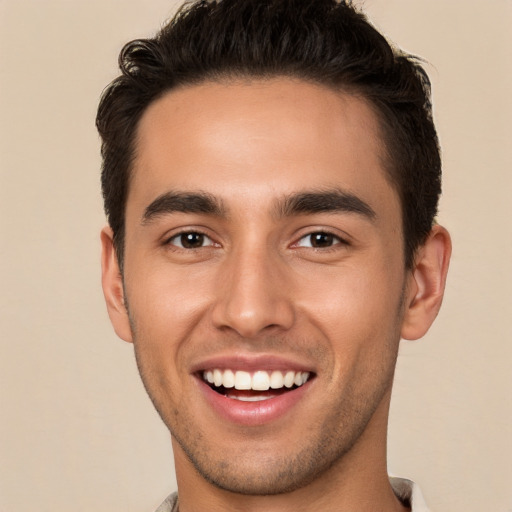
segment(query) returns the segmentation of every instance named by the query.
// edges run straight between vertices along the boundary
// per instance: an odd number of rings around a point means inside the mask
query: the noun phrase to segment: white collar
[[[411,508],[411,512],[430,512],[426,504],[420,489],[419,486],[412,481],[407,479],[395,477],[389,477],[391,485],[395,493],[402,501],[409,502]]]

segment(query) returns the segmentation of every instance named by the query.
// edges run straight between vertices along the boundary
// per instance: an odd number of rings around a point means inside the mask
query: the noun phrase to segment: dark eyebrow
[[[147,206],[142,217],[142,224],[145,224],[160,216],[176,212],[185,213],[198,213],[221,217],[225,215],[225,210],[221,202],[213,196],[204,192],[183,192],[169,191],[159,196]]]
[[[285,197],[284,200],[278,202],[276,210],[278,217],[284,217],[303,214],[311,214],[329,212],[342,212],[359,214],[371,220],[375,219],[376,215],[375,211],[362,199],[351,193],[336,189],[323,191],[302,192]]]

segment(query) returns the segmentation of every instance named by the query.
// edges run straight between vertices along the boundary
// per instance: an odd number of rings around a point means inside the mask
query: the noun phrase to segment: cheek
[[[316,316],[320,318],[329,318],[334,325],[336,318],[350,324],[360,321],[367,325],[378,323],[385,318],[393,317],[400,302],[404,276],[399,270],[383,265],[364,265],[338,267],[315,273],[310,272],[308,276],[303,276],[295,290],[299,302],[309,309],[316,312]]]
[[[140,271],[133,272],[132,279],[127,279],[127,292],[130,308],[139,329],[159,330],[164,329],[170,337],[174,338],[179,332],[187,329],[189,325],[197,321],[198,315],[206,308],[211,296],[211,276],[207,271],[199,272],[195,268],[193,272],[186,267],[180,268],[174,268],[164,263],[160,265],[139,266]]]
[[[147,271],[136,279],[127,280],[126,287],[128,303],[138,367],[147,390],[151,397],[158,402],[160,397],[171,394],[176,398],[170,402],[180,401],[183,397],[182,381],[187,376],[183,374],[186,365],[187,355],[190,351],[192,332],[197,329],[208,305],[207,293],[201,285],[205,280],[193,281],[186,272],[174,273],[154,267],[151,272]]]
[[[315,279],[309,279],[301,292],[297,291],[298,300],[297,305],[312,324],[322,332],[324,338],[330,341],[331,349],[337,353],[335,357],[339,365],[349,366],[351,361],[357,358],[373,359],[383,354],[389,347],[389,343],[397,343],[399,338],[400,308],[402,294],[403,276],[400,270],[383,265],[378,265],[353,268],[348,267],[331,269],[323,276],[316,275]]]
[[[192,332],[196,330],[207,305],[206,295],[185,272],[171,274],[165,269],[154,267],[151,271],[147,271],[131,280],[127,279],[126,287],[128,306],[134,339],[134,345],[138,368],[147,391],[167,423],[181,403],[187,399],[183,384],[188,376],[185,371],[187,355],[190,351]]]

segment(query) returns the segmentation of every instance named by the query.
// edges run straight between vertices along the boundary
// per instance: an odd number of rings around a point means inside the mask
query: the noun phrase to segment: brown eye
[[[207,246],[213,245],[212,240],[207,236],[201,233],[197,232],[185,232],[172,237],[169,241],[169,243],[180,248],[187,249],[198,249]]]
[[[315,233],[310,235],[311,245],[313,247],[319,248],[332,246],[334,241],[334,236],[330,234],[326,233]]]
[[[336,236],[330,233],[326,232],[315,232],[307,235],[301,238],[297,244],[298,246],[303,247],[308,247],[321,249],[322,248],[329,248],[335,245],[343,243],[343,240]]]

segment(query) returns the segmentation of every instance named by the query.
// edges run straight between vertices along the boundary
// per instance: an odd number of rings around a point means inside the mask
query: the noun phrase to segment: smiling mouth
[[[302,386],[312,378],[312,372],[292,371],[274,371],[260,370],[253,372],[239,371],[228,369],[212,369],[201,372],[202,380],[205,382],[216,392],[232,399],[248,402],[267,400],[271,399],[298,388]]]

